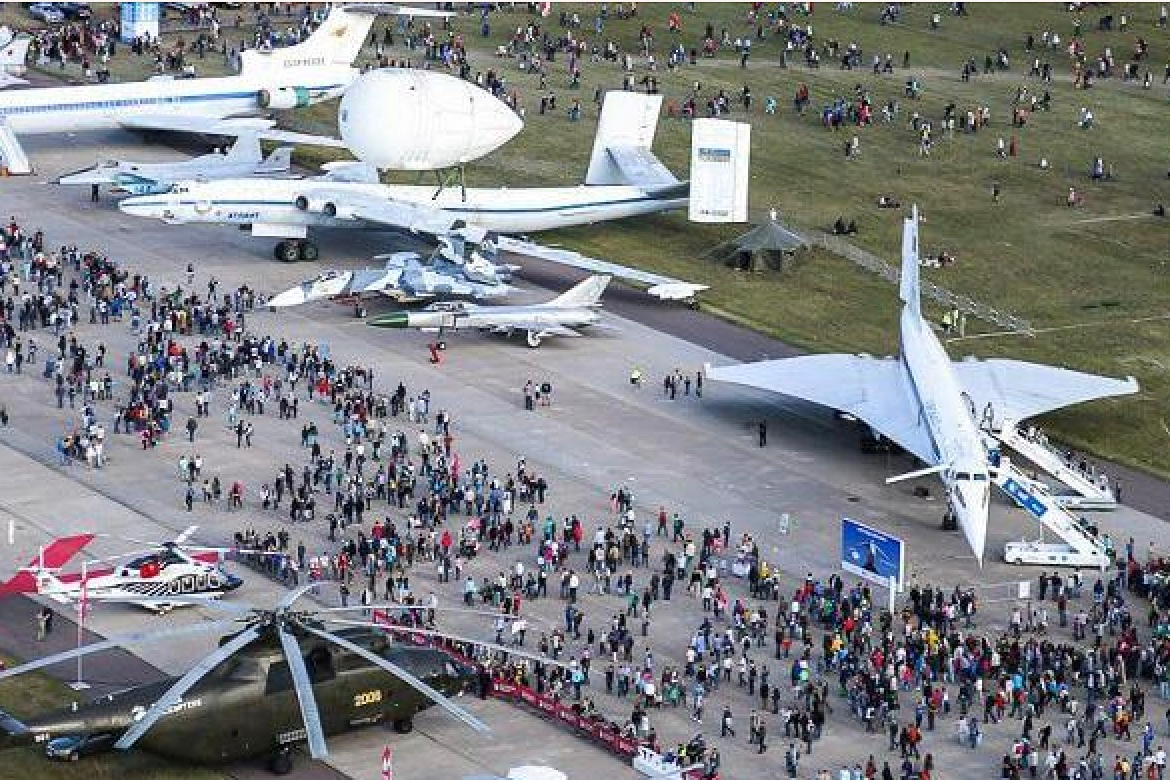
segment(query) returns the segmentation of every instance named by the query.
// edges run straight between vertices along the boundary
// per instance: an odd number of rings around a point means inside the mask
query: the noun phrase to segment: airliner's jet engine
[[[339,108],[339,126],[342,139],[357,158],[380,169],[407,170],[434,170],[454,167],[484,156],[514,137],[522,128],[523,122],[507,105],[473,83],[440,73],[413,69],[382,69],[363,74],[345,92]]]
[[[267,89],[260,90],[258,98],[260,107],[267,109],[281,110],[298,108],[308,106],[311,100],[310,91],[303,87],[282,87],[271,90]]]

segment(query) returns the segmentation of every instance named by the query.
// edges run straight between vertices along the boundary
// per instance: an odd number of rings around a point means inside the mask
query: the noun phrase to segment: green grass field
[[[1035,338],[999,335],[951,345],[952,355],[1010,356],[1114,375],[1134,374],[1144,386],[1140,396],[1068,410],[1042,421],[1055,436],[1104,456],[1170,477],[1170,436],[1165,419],[1170,393],[1170,290],[1166,265],[1170,236],[1167,220],[1148,217],[1155,203],[1170,202],[1167,87],[1161,81],[1170,55],[1170,33],[1155,26],[1158,5],[1135,5],[1126,31],[1098,32],[1097,17],[1121,6],[1082,11],[1085,49],[1093,57],[1110,46],[1120,69],[1140,35],[1149,43],[1153,88],[1102,80],[1089,90],[1074,89],[1065,50],[1024,54],[1024,35],[1049,29],[1070,41],[1076,16],[1060,4],[970,4],[967,17],[956,17],[938,3],[906,6],[899,24],[879,25],[880,3],[839,11],[831,4],[817,4],[812,15],[793,14],[793,23],[812,26],[818,47],[829,39],[862,47],[863,69],[847,71],[826,56],[814,71],[792,55],[788,69],[779,66],[782,41],[770,35],[756,41],[746,70],[731,51],[670,73],[661,65],[655,75],[668,102],[681,103],[696,80],[706,96],[725,88],[736,103],[731,117],[753,123],[752,214],[759,220],[773,207],[797,230],[826,230],[838,215],[857,221],[856,244],[891,260],[898,258],[899,212],[877,209],[876,198],[886,193],[923,210],[923,252],[945,249],[959,258],[950,268],[924,271],[931,281],[1027,319],[1038,329]],[[891,285],[824,251],[810,252],[791,272],[743,274],[714,263],[705,253],[740,229],[691,225],[680,214],[633,222],[560,231],[543,239],[623,262],[665,271],[712,285],[703,302],[727,316],[806,348],[890,354],[896,349],[896,294]],[[499,69],[527,109],[527,128],[510,144],[468,169],[470,184],[572,184],[584,175],[596,117],[594,88],[620,88],[623,76],[617,64],[584,62],[582,89],[570,92],[564,58],[549,65],[548,85],[561,102],[556,114],[538,115],[539,79],[492,53],[519,26],[535,20],[559,36],[559,3],[548,20],[518,10],[493,14],[491,37],[480,37],[478,16],[459,15],[453,28],[466,36],[476,70]],[[735,37],[752,33],[747,4],[689,5],[640,5],[638,19],[608,21],[603,36],[639,53],[638,30],[645,23],[656,33],[655,53],[660,64],[677,39],[688,49],[698,46],[707,22]],[[897,99],[901,112],[892,123],[833,131],[822,128],[819,109],[839,95],[850,99],[859,85],[878,107]],[[914,111],[938,126],[945,105],[954,102],[960,113],[986,104],[992,123],[975,134],[938,135],[932,156],[921,159],[909,120]],[[1052,63],[1051,111],[1034,113],[1024,128],[1010,127],[1011,102],[1021,84],[1041,94],[1046,86],[1026,74],[1033,55]],[[655,150],[674,171],[685,174],[690,145],[687,121],[663,118]],[[984,57],[1002,46],[1010,53],[1012,70],[961,82],[959,68],[969,56],[982,68]],[[321,132],[334,126],[335,104],[323,104],[285,118],[290,126]],[[140,78],[152,65],[120,54],[112,69],[117,78]],[[1087,174],[1096,155],[1114,167],[1114,180],[1093,184]],[[894,55],[895,74],[874,76],[868,66],[873,53]],[[578,34],[592,41],[596,6],[572,5],[584,23]],[[811,105],[803,117],[792,109],[791,98],[802,82],[810,87]],[[1000,160],[995,151],[997,137],[1018,139],[1019,156]],[[569,123],[563,110],[577,96],[586,108],[586,121]],[[903,83],[913,76],[925,87],[918,101],[903,97]],[[420,59],[422,50],[407,51],[398,35],[388,57]],[[1097,121],[1091,130],[1076,126],[1080,107],[1090,107]],[[220,56],[196,62],[202,74],[222,72]],[[746,83],[755,97],[749,114],[735,100]],[[847,161],[842,145],[856,133],[861,155]],[[1069,186],[1084,194],[1079,209],[1064,205]],[[666,30],[671,10],[682,16],[682,34]],[[769,95],[780,105],[775,116],[763,113]],[[636,79],[648,74],[642,57],[636,56]],[[986,335],[986,325],[972,322],[968,334]],[[992,203],[991,184],[1002,187],[1001,202]],[[941,30],[929,26],[933,13],[941,14]],[[900,68],[904,51],[910,51],[910,69]]]

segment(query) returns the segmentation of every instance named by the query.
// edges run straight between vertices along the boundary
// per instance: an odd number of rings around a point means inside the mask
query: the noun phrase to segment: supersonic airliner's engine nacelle
[[[310,94],[308,89],[301,87],[281,87],[274,90],[265,89],[259,90],[258,101],[261,108],[281,110],[305,107],[310,104]]]
[[[339,211],[337,204],[332,201],[300,195],[296,198],[294,202],[295,207],[301,211],[310,213],[321,214],[331,218],[339,216]],[[349,212],[340,213],[341,217],[346,217]]]
[[[366,72],[349,86],[342,98],[339,109],[339,126],[341,138],[357,158],[382,170],[433,170],[453,167],[482,157],[514,137],[523,128],[523,122],[507,105],[473,83],[439,72],[410,69],[385,69]]]

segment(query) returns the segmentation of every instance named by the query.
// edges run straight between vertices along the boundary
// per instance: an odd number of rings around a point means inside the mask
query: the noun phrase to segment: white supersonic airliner
[[[710,380],[750,386],[813,402],[852,414],[923,461],[927,468],[891,478],[887,483],[937,473],[944,484],[949,504],[977,560],[982,564],[988,526],[990,489],[988,449],[975,413],[991,406],[995,418],[1010,425],[1049,411],[1095,399],[1136,393],[1140,387],[1132,377],[1120,380],[1043,365],[1006,359],[952,361],[920,309],[917,208],[904,222],[900,295],[902,302],[900,357],[880,359],[867,356],[836,354],[811,355],[706,369]]]

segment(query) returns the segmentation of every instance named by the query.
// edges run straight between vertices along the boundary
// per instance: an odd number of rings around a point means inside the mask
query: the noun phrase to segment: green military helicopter
[[[434,703],[476,731],[488,730],[480,720],[448,699],[476,685],[480,669],[436,647],[392,642],[384,625],[352,618],[354,613],[379,606],[295,610],[295,603],[319,582],[293,590],[274,609],[264,610],[190,597],[185,602],[236,616],[202,624],[116,636],[0,672],[0,680],[110,648],[218,632],[227,633],[218,647],[179,678],[137,687],[22,722],[0,712],[0,748],[50,742],[63,737],[80,737],[108,748],[126,750],[136,746],[165,757],[191,763],[215,765],[268,756],[270,770],[282,774],[292,770],[292,746],[306,741],[313,759],[327,756],[325,737],[377,722],[390,722],[399,733],[411,731],[413,715]],[[490,644],[429,629],[395,626],[393,632],[500,648]],[[510,647],[507,653],[542,663],[557,663]],[[403,610],[402,605],[384,605],[387,610]]]

